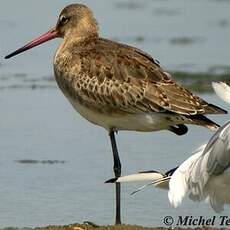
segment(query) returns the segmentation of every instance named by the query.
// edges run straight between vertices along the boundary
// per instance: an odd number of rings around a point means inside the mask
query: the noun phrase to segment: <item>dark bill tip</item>
[[[29,43],[13,52],[10,54],[6,56],[5,55],[5,59],[8,59],[23,52],[32,48],[46,42],[55,38],[58,37],[56,29],[54,29],[56,28],[52,29],[46,33]]]
[[[26,47],[23,47],[19,49],[4,57],[6,59],[8,59],[12,57],[25,51],[29,49],[28,47],[26,50]]]
[[[105,183],[114,183],[119,179],[117,178],[113,178],[111,179],[110,179],[104,182]]]

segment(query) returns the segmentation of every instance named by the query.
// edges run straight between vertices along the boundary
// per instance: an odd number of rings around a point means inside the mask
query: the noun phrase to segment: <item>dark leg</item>
[[[111,131],[109,134],[111,142],[113,154],[114,162],[114,168],[113,166],[115,176],[116,178],[121,176],[121,165],[119,157],[119,154],[117,148],[115,136],[114,131]],[[120,195],[121,191],[120,193],[121,186],[120,188],[120,183],[117,183],[115,184],[116,188],[116,215],[115,224],[121,224],[121,219],[120,212],[121,208],[120,206],[121,202]]]

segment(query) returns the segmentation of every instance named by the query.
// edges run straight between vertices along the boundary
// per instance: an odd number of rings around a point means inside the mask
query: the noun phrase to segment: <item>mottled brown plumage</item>
[[[173,81],[168,73],[164,71],[154,59],[139,50],[129,46],[117,43],[97,37],[93,37],[82,44],[77,43],[69,49],[60,49],[55,61],[55,71],[59,85],[64,91],[68,91],[71,97],[77,97],[84,105],[93,106],[102,112],[110,112],[110,110],[119,113],[135,113],[164,112],[169,111],[180,114],[187,115],[224,113],[223,111],[215,106],[209,104]]]

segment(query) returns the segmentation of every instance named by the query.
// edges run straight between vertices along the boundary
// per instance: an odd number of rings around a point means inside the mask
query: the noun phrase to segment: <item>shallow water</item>
[[[113,176],[112,167],[112,156],[107,133],[102,129],[88,123],[75,112],[50,78],[52,74],[52,57],[58,41],[40,47],[8,61],[0,59],[0,90],[0,104],[1,112],[0,131],[0,227],[11,226],[44,226],[50,224],[64,224],[89,220],[101,224],[112,224],[114,215],[114,186],[102,183]],[[210,0],[202,1],[134,1],[80,1],[92,7],[100,23],[102,35],[140,47],[157,57],[166,68],[171,70],[202,71],[228,71],[229,65],[229,19],[230,2]],[[179,137],[163,131],[156,133],[144,133],[121,132],[117,138],[123,167],[122,171],[123,175],[143,170],[154,169],[162,171],[172,168],[188,157],[192,150],[209,138],[211,134],[208,130],[192,126],[187,136]],[[71,1],[41,1],[21,0],[20,4],[12,0],[2,2],[0,10],[1,42],[1,55],[6,54],[48,29],[54,24],[58,11]],[[180,215],[209,216],[215,215],[206,204],[195,204],[187,199],[179,209],[170,208],[167,198],[167,193],[149,189],[135,196],[128,195],[140,184],[123,185],[122,198],[122,215],[125,223],[153,226],[163,225],[162,221],[164,216],[169,215],[176,216]],[[215,95],[201,95],[209,101],[229,109],[228,105],[220,101]],[[216,116],[212,118],[223,125],[229,116]],[[36,82],[37,91],[29,89],[27,85],[32,85]],[[38,82],[41,88],[37,87],[37,79],[43,79]],[[229,207],[224,214],[229,214]]]
[[[52,224],[64,224],[89,220],[101,224],[113,223],[114,190],[112,185],[102,183],[113,176],[112,169],[112,156],[107,133],[102,129],[88,123],[73,110],[59,91],[55,89],[39,90],[20,90],[1,91],[0,100],[1,114],[0,128],[1,126],[0,141],[1,156],[0,161],[0,226],[36,226]],[[124,175],[143,170],[156,169],[162,171],[172,168],[189,156],[192,150],[209,138],[211,134],[208,130],[192,126],[187,136],[179,137],[167,132],[145,133],[120,132],[117,138],[121,157]],[[166,192],[149,189],[135,196],[129,196],[130,192],[141,184],[128,184],[123,186],[122,201],[122,214],[124,222],[149,226],[155,226],[162,225],[162,220],[165,215],[176,215],[182,214],[211,216],[215,215],[206,204],[195,204],[186,200],[180,208],[176,210],[169,206]],[[213,95],[202,95],[206,99],[224,107],[230,109]],[[222,124],[229,116],[216,116],[215,120]],[[224,214],[230,213],[228,208]],[[50,161],[55,163],[46,163]]]

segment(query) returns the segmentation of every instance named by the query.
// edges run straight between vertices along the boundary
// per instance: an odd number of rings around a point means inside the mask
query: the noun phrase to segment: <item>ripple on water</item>
[[[118,42],[124,43],[125,40],[128,43],[134,43],[132,42],[139,43],[159,43],[164,39],[160,37],[148,37],[140,35],[136,36],[132,36],[118,37],[112,37],[111,40]]]
[[[119,1],[121,2],[117,2],[114,4],[116,8],[122,9],[135,10],[140,9],[145,7],[145,5],[142,1],[142,3],[133,1]]]
[[[61,160],[42,160],[26,159],[22,159],[20,160],[16,160],[17,163],[26,164],[62,164],[66,163],[65,161]]]
[[[170,44],[175,45],[188,45],[196,43],[202,43],[206,41],[206,38],[202,37],[176,37],[169,39]]]
[[[181,11],[177,9],[171,8],[165,8],[161,7],[163,8],[156,8],[153,12],[154,16],[166,16],[170,17],[180,15],[181,13]]]
[[[1,90],[8,89],[30,89],[34,90],[35,89],[39,89],[56,88],[56,84],[53,77],[49,76],[37,77],[39,76],[33,77],[32,77],[24,73],[17,73],[15,74],[6,74],[0,75],[0,83],[1,81],[0,88]]]
[[[224,18],[225,19],[220,19],[217,23],[218,26],[224,28],[229,27],[230,23],[228,19]]]
[[[210,66],[208,70],[208,72],[212,73],[213,74],[222,74],[226,73],[224,74],[230,73],[230,66],[226,65],[212,65],[214,66]]]
[[[9,20],[4,20],[6,19],[2,20],[4,19],[0,20],[0,25],[1,29],[6,28],[14,28],[18,25],[14,22]]]

